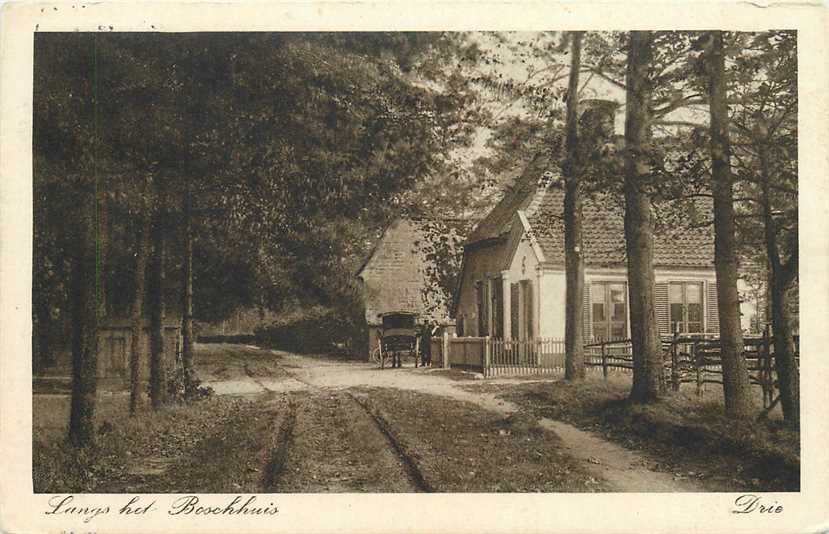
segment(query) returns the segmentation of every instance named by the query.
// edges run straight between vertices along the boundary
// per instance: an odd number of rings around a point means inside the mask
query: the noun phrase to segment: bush
[[[301,353],[347,351],[354,346],[353,340],[358,339],[362,328],[359,319],[332,308],[316,307],[288,316],[284,316],[267,326],[256,329],[255,334],[257,341],[262,344],[289,351]]]
[[[256,340],[256,336],[249,334],[240,334],[236,335],[214,335],[198,336],[197,341],[201,343],[220,343],[243,344],[248,344],[252,343]]]
[[[167,393],[169,398],[177,401],[186,400],[200,400],[213,395],[214,391],[210,386],[201,386],[201,380],[194,376],[187,376],[182,364],[178,364],[173,372],[167,377]]]

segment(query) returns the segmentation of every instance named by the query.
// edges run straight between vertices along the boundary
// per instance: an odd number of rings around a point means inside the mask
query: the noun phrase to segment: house
[[[454,321],[450,318],[451,290],[455,288],[464,221],[404,218],[398,218],[389,225],[359,269],[356,274],[362,285],[365,318],[368,328],[368,347],[372,348],[377,346],[382,314],[390,312],[404,311],[418,314],[420,323],[428,322],[454,331]]]
[[[515,186],[478,225],[464,244],[464,254],[455,312],[458,334],[469,336],[490,336],[507,339],[564,338],[565,290],[563,203],[564,193],[561,178],[547,170],[549,161],[540,156],[528,167]],[[654,236],[655,300],[657,321],[661,333],[682,332],[714,333],[718,331],[713,243],[713,237],[707,229],[685,228],[681,231],[659,233]],[[622,209],[608,194],[585,199],[583,206],[583,236],[585,275],[583,312],[586,340],[626,339],[630,334],[623,213]]]
[[[476,226],[464,244],[461,274],[454,300],[454,312],[459,336],[488,336],[506,339],[563,338],[565,326],[565,270],[563,209],[564,189],[558,164],[545,153],[535,157],[496,206]],[[714,252],[713,228],[705,225],[682,224],[658,229],[654,236],[655,299],[656,317],[660,333],[667,335],[675,331],[691,333],[717,333],[719,328]],[[583,205],[583,239],[585,271],[583,310],[585,341],[630,338],[630,332],[624,228],[624,209],[618,197],[602,192],[584,197]],[[698,201],[694,205],[702,219],[710,213],[710,206]]]

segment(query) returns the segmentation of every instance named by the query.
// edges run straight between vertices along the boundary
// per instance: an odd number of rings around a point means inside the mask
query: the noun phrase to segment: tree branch
[[[586,72],[594,74],[607,81],[610,82],[620,88],[626,90],[626,85],[607,74],[597,67],[590,65],[584,65],[580,72]]]

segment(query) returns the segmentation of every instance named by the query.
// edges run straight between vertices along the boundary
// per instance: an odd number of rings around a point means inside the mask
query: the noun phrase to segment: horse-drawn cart
[[[409,312],[389,312],[381,315],[382,324],[378,341],[378,346],[372,350],[372,359],[378,362],[381,368],[385,367],[387,361],[391,361],[391,367],[402,367],[402,357],[414,357],[416,367],[418,361],[420,341],[417,324],[417,314]]]

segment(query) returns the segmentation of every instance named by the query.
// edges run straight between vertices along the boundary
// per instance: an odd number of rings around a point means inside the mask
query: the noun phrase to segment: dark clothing
[[[433,329],[433,325],[425,324],[423,327],[421,338],[421,365],[425,367],[427,365],[431,366],[431,341]]]

